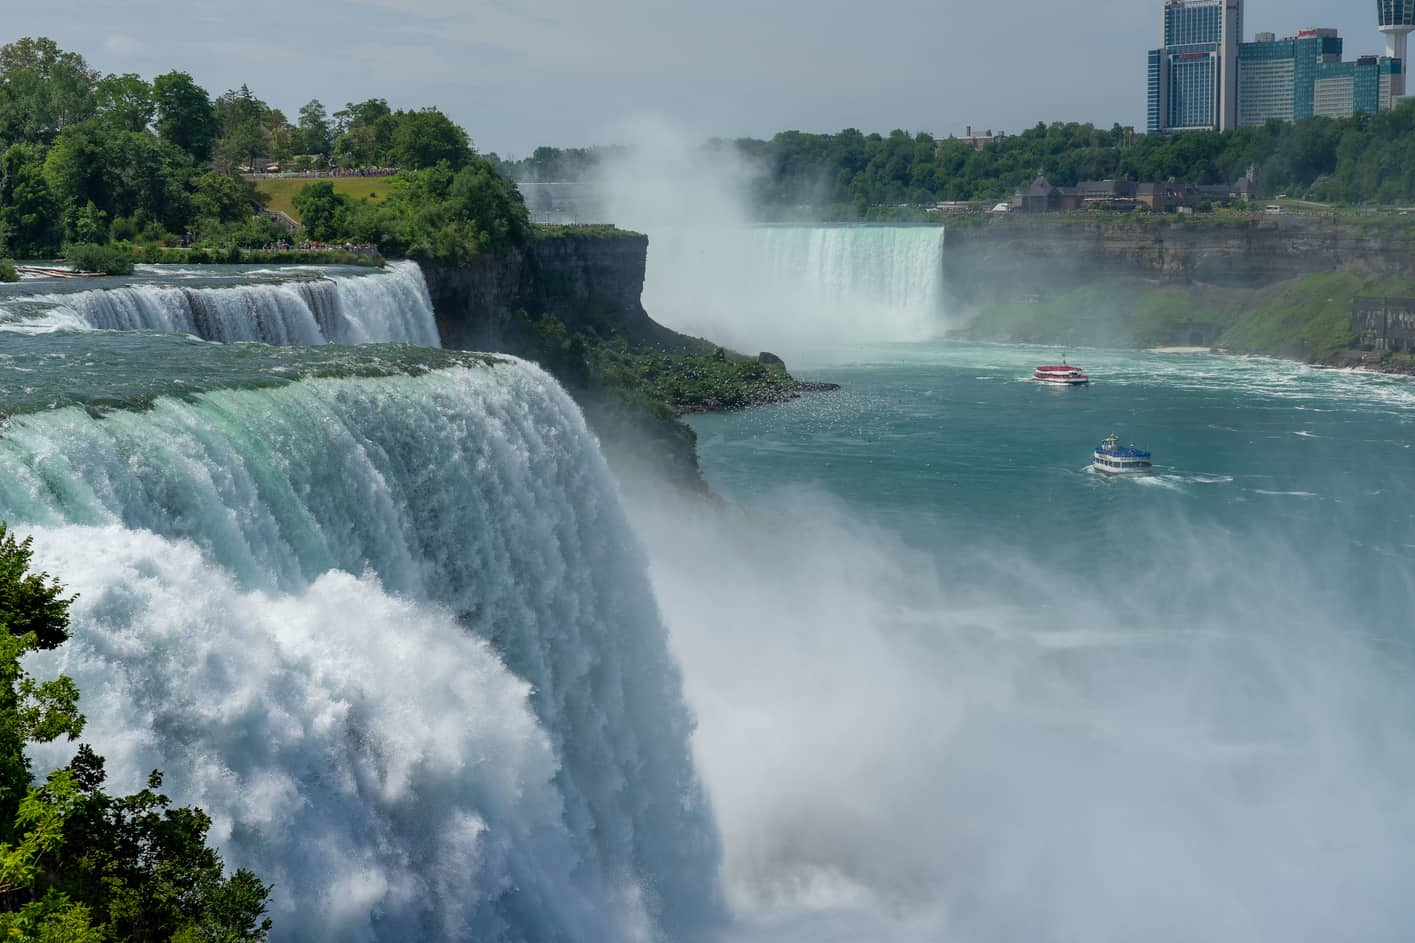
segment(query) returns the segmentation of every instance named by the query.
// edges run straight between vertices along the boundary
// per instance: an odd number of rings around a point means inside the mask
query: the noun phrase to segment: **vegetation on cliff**
[[[703,487],[695,450],[695,433],[677,417],[690,413],[741,408],[785,401],[805,390],[828,389],[832,385],[805,383],[793,379],[780,359],[766,352],[754,358],[727,351],[708,342],[674,333],[659,326],[641,338],[601,323],[574,328],[552,315],[533,316],[519,310],[506,346],[510,352],[535,361],[553,374],[572,393],[611,457],[627,457],[692,487]]]
[[[101,943],[132,940],[141,943],[240,943],[265,940],[272,921],[264,917],[269,891],[255,875],[242,869],[227,878],[220,856],[205,843],[211,820],[198,808],[176,808],[158,791],[163,778],[154,770],[144,791],[117,798],[104,792],[104,761],[82,744],[69,764],[35,785],[26,746],[80,737],[84,724],[77,687],[66,675],[46,681],[30,675],[21,662],[27,653],[58,648],[68,637],[70,599],[48,574],[30,572],[32,548],[0,524],[0,936],[7,940]]]

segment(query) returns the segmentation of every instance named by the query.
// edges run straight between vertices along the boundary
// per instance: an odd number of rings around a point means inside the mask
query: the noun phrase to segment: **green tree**
[[[9,248],[19,257],[33,257],[53,255],[63,240],[62,203],[50,187],[44,175],[43,150],[36,144],[13,144],[0,157],[0,222],[8,231]]]
[[[154,87],[135,74],[107,75],[98,81],[95,91],[97,113],[101,120],[117,130],[133,132],[145,132],[155,115]]]
[[[347,198],[335,192],[331,182],[323,181],[304,186],[292,197],[292,203],[299,214],[302,226],[311,238],[318,240],[334,240],[343,235],[341,231],[348,203]]]
[[[299,112],[299,128],[301,152],[307,154],[328,155],[332,147],[333,135],[333,127],[323,105],[317,100],[312,100],[302,106]]]
[[[198,219],[222,222],[237,222],[249,218],[258,199],[253,185],[237,175],[209,171],[196,179],[194,184],[193,209]]]
[[[98,75],[79,54],[63,51],[51,38],[27,38],[0,47],[0,140],[48,143],[64,129],[93,116],[95,107],[95,87]]]
[[[156,128],[163,140],[184,151],[196,160],[205,160],[210,156],[211,146],[220,129],[219,119],[208,93],[198,86],[187,73],[174,71],[156,77],[152,83],[157,116]]]
[[[270,110],[266,104],[251,93],[247,86],[243,85],[239,90],[226,92],[216,100],[215,107],[221,123],[221,133],[214,146],[213,163],[218,170],[233,172],[244,166],[253,168],[258,160],[271,156],[271,129],[266,125]]]
[[[420,170],[445,162],[454,169],[462,168],[472,156],[471,144],[465,131],[436,109],[429,108],[416,111],[399,111],[394,116],[395,126],[391,138],[388,156],[393,165],[401,169]]]
[[[360,103],[349,103],[334,115],[336,136],[333,147],[333,156],[341,167],[368,167],[390,164],[388,153],[396,122],[385,99],[369,99]]]

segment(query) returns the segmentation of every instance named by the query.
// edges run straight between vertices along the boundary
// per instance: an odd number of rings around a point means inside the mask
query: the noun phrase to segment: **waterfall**
[[[419,266],[410,261],[390,263],[384,271],[326,277],[272,280],[221,287],[134,283],[62,294],[20,295],[0,300],[0,328],[26,332],[59,329],[182,332],[216,342],[254,341],[283,346],[303,346],[330,343],[347,344],[398,341],[425,346],[440,346],[429,294]]]
[[[748,352],[765,348],[788,353],[839,344],[924,340],[941,332],[944,303],[942,256],[945,230],[932,226],[840,226],[678,227],[651,231],[645,305],[654,317],[676,330],[708,336]]]
[[[424,939],[562,941],[690,939],[719,919],[718,841],[688,750],[692,723],[639,549],[625,521],[611,477],[572,400],[538,367],[511,360],[403,373],[270,380],[262,388],[221,388],[153,400],[144,410],[64,408],[12,415],[0,434],[0,518],[36,538],[37,561],[77,592],[72,640],[29,664],[37,672],[66,671],[79,683],[89,724],[84,737],[107,757],[113,791],[138,789],[150,769],[162,768],[174,799],[206,808],[228,866],[250,866],[274,885],[277,940],[359,941]],[[244,354],[241,346],[204,345],[212,376]],[[45,339],[78,347],[132,336],[91,334]],[[64,762],[71,747],[39,750],[35,768]]]

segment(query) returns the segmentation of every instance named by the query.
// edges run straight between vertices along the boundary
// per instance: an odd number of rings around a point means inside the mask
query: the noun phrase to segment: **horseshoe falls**
[[[863,341],[914,342],[937,336],[944,326],[943,226],[823,225],[703,226],[688,228],[669,226],[650,228],[649,265],[643,300],[655,317],[676,330],[706,336],[743,351],[771,350],[795,359]]]
[[[401,260],[379,270],[338,267],[312,267],[287,274],[259,268],[236,277],[212,275],[228,266],[198,266],[170,272],[168,266],[143,266],[135,279],[78,279],[79,290],[61,292],[22,285],[0,292],[0,331],[31,333],[61,329],[177,332],[221,342],[254,341],[283,346],[399,341],[424,346],[439,346],[439,337],[426,285],[417,263]]]
[[[274,885],[275,940],[349,941],[457,940],[570,941],[696,939],[719,922],[718,837],[688,749],[693,723],[641,555],[606,467],[573,402],[546,374],[526,362],[394,345],[297,349],[208,344],[179,335],[62,332],[0,341],[0,398],[9,414],[0,437],[0,517],[36,540],[36,560],[78,594],[71,641],[32,660],[32,671],[70,673],[82,690],[88,741],[107,758],[113,791],[139,789],[149,769],[162,768],[175,801],[205,808],[228,867],[249,866]],[[73,745],[38,752],[36,770],[66,762]],[[44,366],[62,362],[95,366],[66,377]]]

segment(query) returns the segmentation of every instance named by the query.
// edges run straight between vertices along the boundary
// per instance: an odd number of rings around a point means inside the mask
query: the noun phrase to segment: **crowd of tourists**
[[[377,177],[390,176],[398,173],[398,167],[367,167],[363,168],[324,168],[294,171],[274,171],[270,170],[242,173],[243,177],[257,179],[270,179],[303,178],[312,179],[358,177]]]
[[[260,250],[266,252],[342,252],[363,256],[378,256],[378,248],[376,244],[347,242],[339,244],[326,244],[318,241],[306,240],[296,241],[282,239],[267,244]]]

